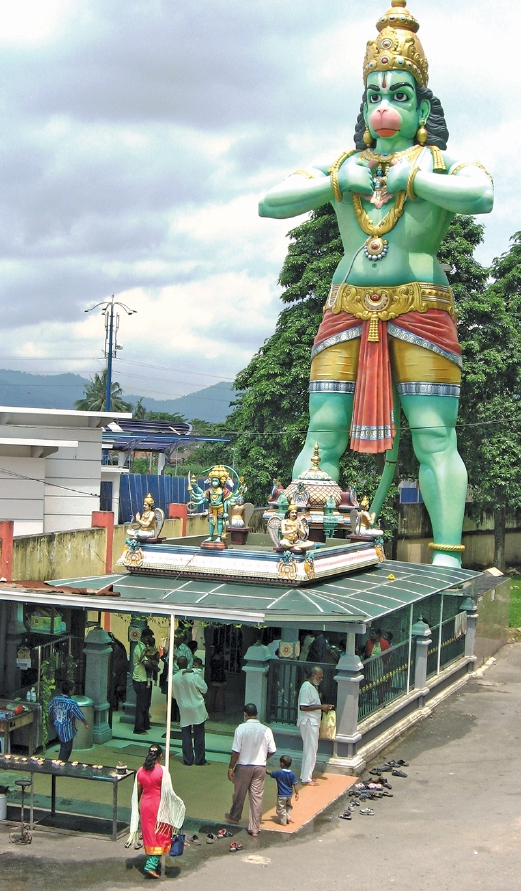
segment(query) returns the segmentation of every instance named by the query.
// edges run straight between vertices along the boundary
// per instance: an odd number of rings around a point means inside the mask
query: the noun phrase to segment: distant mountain
[[[147,397],[142,397],[142,403],[145,409],[149,411],[173,413],[177,412],[189,420],[196,418],[212,423],[223,422],[230,412],[230,402],[235,399],[236,393],[229,382],[221,382],[186,396],[170,400],[158,400]],[[139,400],[138,396],[125,394],[124,399],[135,404]]]
[[[89,382],[79,375],[70,373],[52,375],[36,374],[0,369],[0,404],[4,406],[58,409],[73,409],[75,401],[81,399],[84,395],[84,385]]]
[[[77,374],[69,373],[52,375],[36,374],[0,369],[0,405],[9,406],[57,409],[74,409],[74,402],[84,397],[84,388],[90,381]],[[189,395],[175,399],[158,400],[144,396],[142,402],[145,408],[150,411],[182,414],[188,420],[196,418],[212,423],[218,423],[224,421],[230,411],[229,404],[235,397],[235,392],[230,384],[224,381]],[[124,394],[124,399],[134,404],[138,402],[140,396]]]

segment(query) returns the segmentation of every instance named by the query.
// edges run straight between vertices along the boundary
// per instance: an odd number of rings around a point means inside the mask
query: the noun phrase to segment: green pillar
[[[111,639],[108,633],[100,627],[96,627],[89,634],[85,641],[84,653],[86,657],[85,690],[85,695],[94,701],[94,715],[93,740],[94,744],[101,744],[112,738],[112,731],[108,723],[109,711],[108,693],[109,673],[109,664],[112,651]]]

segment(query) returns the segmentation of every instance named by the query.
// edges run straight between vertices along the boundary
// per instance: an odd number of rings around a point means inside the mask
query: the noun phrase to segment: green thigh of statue
[[[459,398],[447,396],[401,395],[400,401],[411,431],[414,451],[420,464],[419,481],[422,495],[432,523],[434,542],[457,546],[460,542],[467,487],[467,472],[457,449],[456,424]],[[348,445],[354,395],[341,393],[312,393],[309,400],[310,420],[306,442],[294,466],[293,479],[309,468],[314,446],[318,441],[322,458],[321,468],[338,481],[339,475],[339,462]],[[461,566],[461,554],[436,551],[433,556],[434,565]]]
[[[388,338],[389,354],[393,385],[393,400],[396,408],[401,404],[411,430],[413,447],[420,466],[419,480],[423,498],[433,526],[434,542],[456,547],[460,541],[467,486],[466,470],[457,450],[456,426],[459,399],[460,369],[457,354],[441,349],[423,338],[423,346],[400,339],[408,334],[403,327],[393,327],[394,335]],[[351,426],[356,382],[364,378],[364,369],[359,367],[360,341],[356,336],[323,348],[319,345],[314,347],[312,355],[309,410],[310,424],[305,445],[296,462],[293,473],[294,478],[308,469],[315,443],[319,444],[322,457],[321,467],[337,481],[339,477],[339,462],[353,433]],[[435,551],[433,562],[445,565],[460,565],[460,551]],[[382,485],[370,509],[380,511],[390,480]],[[386,458],[396,460],[399,437],[395,437],[392,456],[388,453]],[[331,344],[326,338],[321,344]],[[320,331],[316,339],[320,344]]]

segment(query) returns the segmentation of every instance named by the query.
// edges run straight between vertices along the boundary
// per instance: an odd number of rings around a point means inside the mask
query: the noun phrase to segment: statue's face
[[[407,72],[393,71],[389,72],[375,72],[368,75],[366,83],[366,100],[364,104],[364,118],[373,138],[390,140],[398,136],[406,139],[413,140],[422,119],[426,120],[430,112],[430,103],[424,99],[418,107],[414,76]]]
[[[289,518],[293,520],[297,518],[297,510],[293,509],[289,511]]]
[[[215,478],[211,478],[210,483],[211,487],[214,488],[218,488],[220,484],[220,483],[219,479],[214,477]]]

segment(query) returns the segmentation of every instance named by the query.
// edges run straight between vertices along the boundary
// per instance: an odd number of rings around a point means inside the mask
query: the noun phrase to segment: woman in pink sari
[[[137,771],[132,801],[132,811],[129,840],[126,844],[131,844],[137,837],[138,824],[140,815],[144,849],[147,856],[144,873],[154,878],[160,878],[157,869],[162,855],[169,853],[173,833],[180,829],[184,821],[185,807],[181,799],[174,793],[169,772],[161,765],[162,749],[158,744],[152,744],[149,749],[143,767]]]

